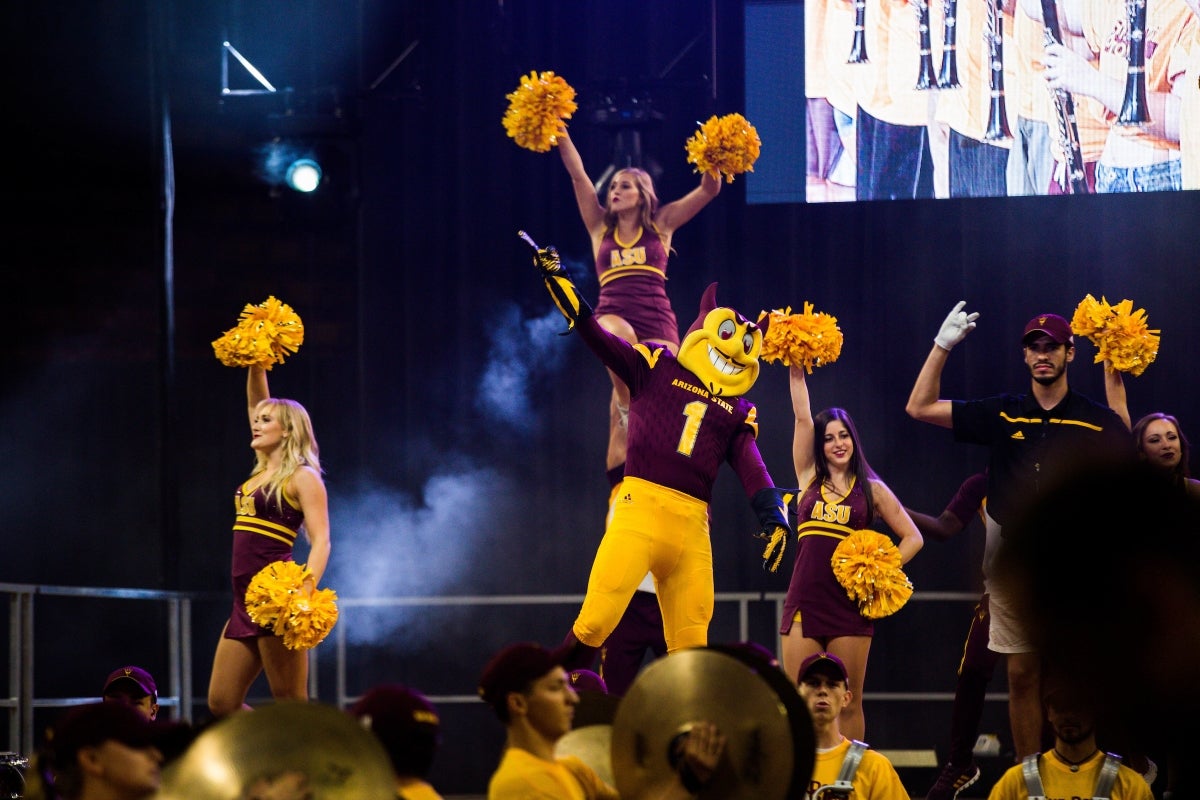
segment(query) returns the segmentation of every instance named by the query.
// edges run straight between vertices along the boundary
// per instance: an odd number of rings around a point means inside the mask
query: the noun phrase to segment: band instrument
[[[611,764],[620,797],[659,797],[676,781],[675,746],[697,721],[713,722],[726,736],[726,748],[710,780],[698,796],[703,800],[792,800],[805,797],[816,754],[812,719],[803,700],[780,668],[733,647],[708,646],[685,649],[645,666],[617,707],[611,733]]]
[[[985,34],[988,46],[989,66],[989,115],[983,141],[997,141],[1011,139],[1011,132],[1008,125],[1005,101],[1003,62],[1003,22],[1001,11],[1003,0],[985,0],[988,7],[988,28]]]
[[[1129,34],[1128,53],[1128,63],[1124,96],[1116,124],[1124,126],[1142,125],[1151,121],[1147,103],[1147,92],[1145,70],[1145,38],[1146,30],[1147,0],[1126,0],[1126,8]]]
[[[1089,193],[1076,118],[1073,96],[1070,92],[1063,89],[1050,89],[1056,117],[1058,138],[1064,152],[1066,172],[1066,191],[1071,194],[1084,194]],[[1044,39],[1046,45],[1063,43],[1057,12],[1056,0],[1040,0],[1044,23]]]
[[[165,764],[161,789],[153,800],[245,800],[252,797],[302,797],[308,800],[396,800],[396,780],[388,754],[376,736],[349,713],[335,706],[299,701],[280,701],[248,712],[241,712],[222,718],[200,732],[180,757]]]
[[[851,49],[846,63],[857,64],[869,63],[866,47],[865,34],[866,0],[854,0],[854,9],[855,13],[854,28]]]
[[[960,88],[957,70],[956,34],[957,26],[957,0],[943,0],[943,42],[940,66],[937,82],[940,89]]]
[[[929,0],[911,0],[917,15],[919,50],[919,72],[915,88],[919,90],[927,90],[940,88],[934,71],[931,47],[930,16],[930,9]]]

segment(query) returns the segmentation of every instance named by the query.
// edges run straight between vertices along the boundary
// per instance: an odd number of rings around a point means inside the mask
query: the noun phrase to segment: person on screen
[[[1000,130],[1001,120],[994,113],[1006,114],[1003,123],[1007,126],[1008,103],[1002,102],[994,107],[990,101],[992,79],[987,38],[990,18],[985,3],[960,0],[956,3],[957,49],[957,63],[960,87],[938,91],[935,120],[948,131],[948,197],[976,197],[1005,196],[1007,189],[1006,173],[1012,136],[990,137],[989,130]],[[1011,17],[1000,13],[997,18],[1003,27]],[[1012,50],[1004,50],[1005,59],[1012,61]]]
[[[856,196],[857,200],[934,198],[934,169],[929,137],[936,92],[915,89],[921,57],[918,30],[913,7],[907,3],[896,3],[891,0],[867,0],[865,8],[866,48],[868,62],[861,65],[856,86],[858,101],[856,121]]]
[[[1197,28],[1190,48],[1187,71],[1183,80],[1179,82],[1181,99],[1180,114],[1180,142],[1182,185],[1183,189],[1200,189],[1200,28]],[[1200,19],[1200,0],[1184,0],[1195,19]]]
[[[1044,70],[1045,54],[1049,43],[1045,31],[1041,0],[1019,0],[1018,19],[1027,20],[1037,28],[1041,43],[1037,48],[1036,74],[1032,75],[1031,91],[1045,98],[1048,103],[1050,172],[1047,176],[1030,174],[1033,180],[1042,181],[1039,194],[1059,195],[1070,193],[1069,143],[1064,137],[1063,121],[1067,112],[1066,97],[1070,97],[1078,140],[1080,165],[1088,193],[1094,193],[1096,165],[1104,149],[1111,122],[1103,105],[1093,98],[1051,88]],[[1083,10],[1086,0],[1056,0],[1060,33],[1065,47],[1076,52],[1090,54],[1083,33]],[[1013,193],[1012,174],[1010,170],[1010,193]]]
[[[842,147],[834,117],[834,110],[827,98],[825,65],[819,47],[827,2],[805,3],[804,14],[805,49],[804,82],[806,101],[806,199],[809,203],[826,201],[826,185],[828,177],[841,155]]]
[[[1146,5],[1143,39],[1144,65],[1130,64],[1130,26],[1126,0],[1098,0],[1082,4],[1081,28],[1087,48],[1084,56],[1062,44],[1047,45],[1045,76],[1051,88],[1060,88],[1098,101],[1110,126],[1096,169],[1096,190],[1103,193],[1176,190],[1182,189],[1182,169],[1180,159],[1182,81],[1187,65],[1188,49],[1194,43],[1199,22],[1194,12],[1181,0],[1156,0]],[[1139,91],[1145,95],[1146,115],[1129,114],[1130,100]]]
[[[808,99],[808,120],[811,127],[808,145],[809,161],[808,202],[837,202],[855,199],[855,139],[854,116],[858,107],[853,87],[857,65],[846,61],[853,34],[855,13],[852,0],[814,0],[805,4],[805,86]],[[834,139],[825,138],[831,133]]]
[[[1018,0],[1012,19],[1012,34],[1005,41],[1006,59],[1012,68],[1006,79],[1009,112],[1012,117],[1013,139],[1006,168],[1007,193],[1011,196],[1043,195],[1048,192],[1054,164],[1050,145],[1056,134],[1056,125],[1050,92],[1043,76],[1044,28],[1041,23],[1040,0]]]

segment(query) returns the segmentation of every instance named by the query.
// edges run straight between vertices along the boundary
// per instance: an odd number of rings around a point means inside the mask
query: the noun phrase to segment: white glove
[[[935,344],[945,350],[950,351],[953,347],[964,339],[968,333],[976,327],[976,320],[979,316],[979,312],[973,312],[969,314],[963,311],[966,301],[964,300],[958,302],[943,322],[939,331],[934,340]]]

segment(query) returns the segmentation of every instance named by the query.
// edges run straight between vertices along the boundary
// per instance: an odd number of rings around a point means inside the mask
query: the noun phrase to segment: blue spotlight
[[[320,166],[314,159],[305,157],[293,161],[288,167],[285,174],[285,181],[289,188],[299,192],[308,193],[314,191],[319,187],[322,177],[322,171]]]
[[[272,187],[287,187],[300,193],[310,193],[318,189],[323,177],[323,171],[317,160],[316,149],[312,144],[276,138],[257,149],[257,161],[256,172],[259,177]]]

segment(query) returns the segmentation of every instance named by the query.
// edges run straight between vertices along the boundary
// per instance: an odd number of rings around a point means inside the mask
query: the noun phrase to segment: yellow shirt
[[[578,757],[570,756],[548,761],[517,747],[509,747],[505,752],[499,766],[489,781],[487,800],[619,800],[616,790],[600,779],[598,775]]]
[[[865,11],[866,50],[869,61],[857,75],[856,91],[861,107],[874,118],[893,125],[922,126],[929,122],[936,92],[915,89],[920,67],[920,56],[917,12],[909,0],[867,0]]]
[[[858,75],[871,69],[869,64],[849,64],[848,59],[853,39],[855,11],[853,0],[825,0],[822,31],[817,44],[819,56],[823,62],[825,96],[833,107],[851,117],[855,116],[858,101],[855,86]]]
[[[1092,798],[1105,755],[1098,751],[1093,757],[1079,766],[1078,772],[1074,772],[1049,751],[1039,758],[1039,772],[1046,798]],[[1128,767],[1121,765],[1110,795],[1113,800],[1152,800],[1153,796],[1149,786],[1141,775]],[[1020,763],[1007,770],[993,787],[987,800],[1027,800],[1028,794]]]
[[[979,0],[959,0],[956,17],[958,42],[957,57],[960,88],[938,91],[936,119],[966,137],[983,142],[991,113],[991,75],[988,46],[985,37],[990,22],[986,3]],[[1012,44],[1013,17],[1007,14],[999,14],[1002,24],[1005,95],[1004,109],[1006,117],[1013,118],[1014,111],[1009,102],[1017,73],[1011,67],[1018,58]],[[1004,148],[1011,148],[1011,140],[998,139],[989,143]]]
[[[1196,17],[1182,0],[1154,0],[1147,4],[1145,38],[1145,92],[1170,92],[1174,84],[1184,73],[1189,48],[1195,37],[1198,23]],[[1125,0],[1095,0],[1084,5],[1084,35],[1092,50],[1099,53],[1099,70],[1105,75],[1119,79],[1124,86],[1128,73],[1129,37]],[[1148,133],[1139,126],[1124,126],[1112,125],[1110,135],[1135,141],[1144,146],[1162,150],[1178,150],[1179,143]],[[1107,114],[1109,121],[1115,121],[1117,115],[1110,110]]]
[[[861,761],[853,779],[849,800],[908,800],[909,796],[893,766],[884,755],[869,749],[863,753]],[[820,787],[834,783],[840,771],[843,759],[850,746],[850,740],[844,738],[842,743],[827,751],[818,751],[812,775],[805,797],[809,800]]]
[[[1014,14],[1012,37],[1005,42],[1005,61],[1006,73],[1010,62],[1013,67],[1013,80],[1009,82],[1006,74],[1006,86],[1009,103],[1022,118],[1054,124],[1055,120],[1050,91],[1043,74],[1044,66],[1042,59],[1047,38],[1044,25],[1019,9]],[[1010,60],[1008,47],[1012,47]]]

